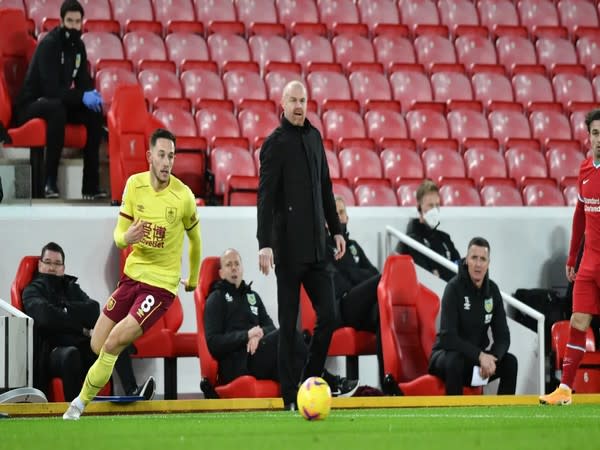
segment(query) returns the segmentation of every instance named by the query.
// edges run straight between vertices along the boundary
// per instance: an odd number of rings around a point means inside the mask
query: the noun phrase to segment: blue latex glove
[[[87,91],[83,93],[82,101],[87,108],[93,111],[97,112],[101,112],[103,103],[100,95],[97,90],[90,90],[92,91]]]

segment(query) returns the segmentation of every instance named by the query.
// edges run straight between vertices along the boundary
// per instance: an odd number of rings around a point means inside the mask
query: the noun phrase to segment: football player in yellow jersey
[[[175,156],[175,137],[168,130],[158,129],[150,137],[150,149],[147,153],[149,171],[133,175],[127,181],[114,234],[115,243],[120,249],[131,245],[133,249],[126,262],[123,276],[117,288],[109,298],[94,328],[91,343],[92,350],[100,356],[88,372],[79,396],[74,399],[62,417],[66,420],[78,420],[85,407],[108,381],[112,373],[115,362],[120,352],[144,333],[164,314],[172,303],[180,283],[184,286],[186,291],[193,291],[197,284],[201,253],[201,240],[195,201],[191,190],[171,173]],[[180,276],[184,232],[189,238],[189,279],[183,280]]]

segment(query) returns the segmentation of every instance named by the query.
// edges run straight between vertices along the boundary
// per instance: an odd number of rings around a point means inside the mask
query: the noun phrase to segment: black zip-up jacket
[[[447,284],[442,298],[440,328],[432,353],[439,349],[457,351],[463,354],[472,364],[477,365],[479,361],[479,353],[489,347],[488,330],[491,326],[493,345],[487,352],[492,354],[500,360],[504,357],[510,345],[510,335],[502,299],[500,292],[496,284],[486,274],[481,288],[477,288],[473,283],[468,273],[467,265],[463,259],[459,266],[459,273]]]
[[[47,371],[49,354],[56,346],[89,346],[89,337],[84,335],[84,328],[92,330],[100,314],[99,303],[89,297],[80,287],[77,282],[77,278],[69,275],[60,276],[38,273],[29,285],[24,289],[22,296],[24,312],[34,319],[34,387],[44,390],[49,380],[49,376]]]
[[[326,260],[326,221],[332,234],[340,234],[340,225],[333,194],[327,161],[320,134],[306,118],[303,127],[294,126],[283,116],[280,126],[264,141],[260,155],[260,177],[257,204],[257,237],[260,249],[270,246],[273,250],[275,263],[297,264],[318,262]]]
[[[207,299],[204,315],[205,329],[205,335],[210,353],[219,363],[219,378],[221,383],[227,383],[236,378],[248,373],[247,362],[248,353],[246,347],[248,340],[248,330],[258,325],[262,328],[265,335],[276,329],[259,295],[251,289],[251,284],[241,283],[239,288],[225,280],[218,280],[211,287],[211,291]]]
[[[378,270],[369,260],[361,247],[356,241],[349,238],[349,232],[343,233],[346,243],[346,251],[341,259],[335,260],[334,256],[335,242],[330,234],[328,241],[330,260],[335,269],[334,274],[335,295],[337,299],[340,299],[355,286],[372,277],[379,274]]]
[[[409,222],[406,234],[437,253],[452,261],[456,262],[460,260],[460,255],[448,234],[438,229],[432,229],[425,224],[421,223],[419,219],[415,218]],[[409,254],[417,265],[431,272],[436,269],[443,280],[448,281],[456,274],[433,261],[418,251],[399,242],[396,248],[396,253]]]
[[[93,89],[93,83],[88,68],[87,56],[84,43],[81,39],[74,44],[68,43],[63,37],[60,27],[56,27],[47,34],[38,45],[34,53],[28,68],[22,88],[15,105],[18,111],[42,97],[61,99],[67,107],[83,106],[82,99],[84,92]]]

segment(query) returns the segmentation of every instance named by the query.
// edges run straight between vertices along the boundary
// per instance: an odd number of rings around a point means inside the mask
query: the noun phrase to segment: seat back
[[[32,280],[38,268],[39,256],[25,256],[21,259],[11,286],[11,305],[23,312],[22,293],[24,289]]]
[[[208,348],[205,334],[204,319],[204,312],[207,298],[209,294],[209,290],[214,281],[219,279],[220,258],[215,256],[210,256],[203,259],[200,270],[198,285],[194,292],[194,300],[196,309],[198,354],[200,362],[201,375],[209,381],[212,386],[217,386],[218,363],[211,354]]]
[[[429,358],[436,334],[436,327],[435,322],[440,306],[438,296],[417,281],[415,268],[412,258],[407,255],[392,255],[386,260],[378,290],[381,330],[382,347],[385,373],[390,374],[399,382],[409,381],[427,373]]]

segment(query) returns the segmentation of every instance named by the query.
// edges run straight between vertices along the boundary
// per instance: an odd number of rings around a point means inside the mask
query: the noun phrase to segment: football
[[[325,419],[329,414],[331,407],[331,391],[329,386],[325,380],[319,377],[310,377],[303,382],[298,391],[297,398],[297,404],[300,414],[307,420],[312,421]]]

